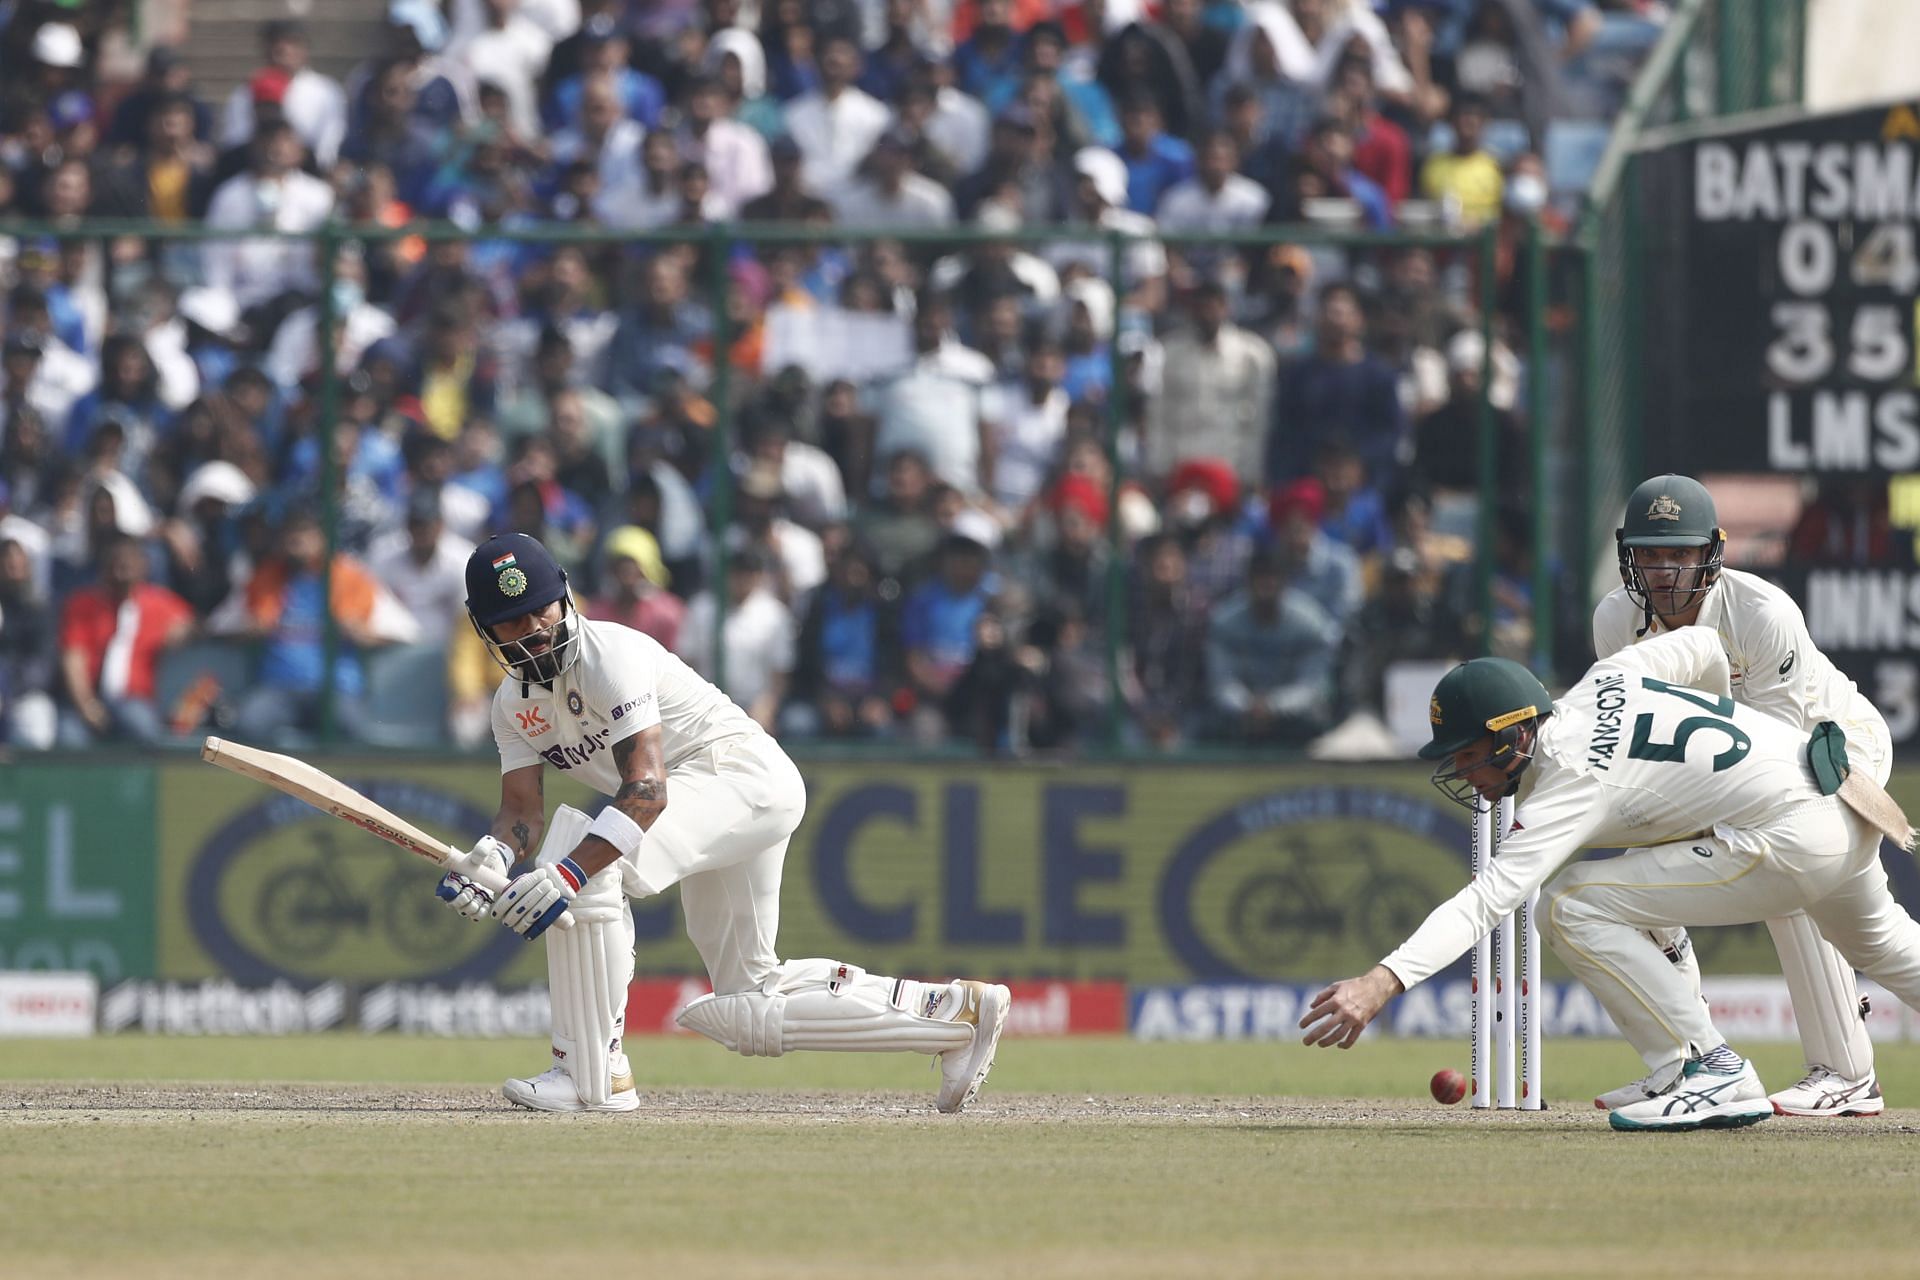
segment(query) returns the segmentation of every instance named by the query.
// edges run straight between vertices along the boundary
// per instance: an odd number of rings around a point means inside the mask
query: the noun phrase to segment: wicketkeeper
[[[560,1112],[633,1110],[639,1101],[623,1042],[625,1002],[634,967],[634,933],[626,898],[650,897],[678,883],[687,927],[715,991],[690,1003],[678,1021],[744,1055],[778,1056],[791,1050],[902,1051],[936,1055],[943,1069],[937,1109],[957,1113],[973,1099],[989,1073],[1010,1003],[1008,988],[968,979],[935,984],[880,976],[830,958],[781,961],[775,951],[783,858],[806,805],[802,776],[773,739],[724,695],[651,638],[619,624],[584,620],[572,608],[566,575],[539,541],[521,533],[492,536],[473,553],[466,568],[467,608],[473,624],[508,675],[493,698],[492,723],[502,767],[501,803],[491,829],[470,854],[502,871],[539,851],[496,900],[464,876],[449,874],[437,891],[454,909],[476,921],[489,915],[529,939],[545,936],[552,1003],[552,1064],[544,1073],[504,1082],[504,1096],[525,1108]],[[612,800],[592,819],[564,804],[546,818],[542,772],[550,766],[577,777]],[[549,928],[570,909],[573,928]]]
[[[1645,640],[1596,663],[1556,705],[1524,666],[1489,657],[1459,665],[1439,681],[1431,702],[1432,739],[1419,754],[1438,762],[1434,783],[1462,805],[1516,796],[1513,829],[1484,873],[1435,910],[1406,942],[1365,975],[1336,983],[1317,995],[1302,1023],[1308,1044],[1349,1046],[1389,999],[1448,965],[1542,884],[1541,935],[1608,1011],[1649,1068],[1644,1098],[1608,1113],[1616,1129],[1685,1129],[1748,1124],[1774,1113],[1755,1071],[1719,1035],[1691,977],[1675,966],[1649,932],[1689,925],[1738,925],[1804,910],[1844,957],[1911,1004],[1920,1004],[1920,926],[1893,900],[1880,858],[1882,831],[1910,842],[1906,820],[1875,780],[1849,771],[1844,734],[1830,722],[1812,733],[1732,700],[1726,651],[1713,631],[1687,627]],[[1565,865],[1584,848],[1632,846],[1618,858]]]

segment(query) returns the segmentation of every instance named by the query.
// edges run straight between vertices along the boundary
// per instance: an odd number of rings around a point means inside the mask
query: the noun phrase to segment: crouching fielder
[[[1542,937],[1602,1003],[1649,1068],[1644,1097],[1608,1113],[1615,1129],[1682,1129],[1741,1125],[1768,1117],[1774,1109],[1751,1066],[1725,1043],[1688,975],[1676,968],[1647,931],[1682,926],[1750,923],[1804,909],[1841,955],[1910,1003],[1920,999],[1920,926],[1894,902],[1879,855],[1882,828],[1907,841],[1905,817],[1866,772],[1848,775],[1843,733],[1829,722],[1813,733],[1733,701],[1726,653],[1713,631],[1688,627],[1644,640],[1595,664],[1556,707],[1526,668],[1500,658],[1459,665],[1439,682],[1431,704],[1433,739],[1419,754],[1440,762],[1433,781],[1462,805],[1516,795],[1514,829],[1485,873],[1433,912],[1410,939],[1365,975],[1334,984],[1316,997],[1302,1022],[1309,1044],[1350,1046],[1389,999],[1450,963],[1542,883]],[[1561,867],[1585,847],[1634,846],[1618,858]]]
[[[678,1021],[746,1056],[778,1056],[790,1050],[901,1051],[937,1055],[942,1065],[938,1110],[957,1113],[975,1097],[991,1067],[1011,998],[1005,986],[962,980],[936,984],[882,977],[830,958],[780,961],[775,952],[782,862],[806,804],[802,779],[785,753],[750,717],[653,639],[619,624],[583,620],[572,608],[565,574],[537,539],[508,533],[484,541],[466,565],[467,605],[471,620],[508,677],[496,692],[491,719],[502,766],[502,800],[490,831],[468,856],[503,872],[539,848],[533,868],[512,879],[496,900],[466,877],[449,873],[436,892],[470,920],[490,915],[528,939],[546,938],[552,1006],[552,1065],[543,1073],[503,1085],[508,1100],[531,1109],[560,1112],[633,1110],[639,1100],[623,1045],[624,1007],[634,965],[634,934],[626,898],[653,896],[678,883],[688,932],[708,971],[715,993],[691,1002]],[[576,777],[612,800],[592,819],[564,805],[545,821],[543,771],[548,765]],[[572,928],[549,928],[570,910]]]

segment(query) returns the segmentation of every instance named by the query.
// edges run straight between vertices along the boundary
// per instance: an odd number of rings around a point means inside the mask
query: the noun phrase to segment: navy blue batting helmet
[[[467,562],[465,573],[467,610],[479,626],[488,627],[538,610],[568,595],[567,575],[547,549],[537,539],[522,533],[494,534],[476,548]]]

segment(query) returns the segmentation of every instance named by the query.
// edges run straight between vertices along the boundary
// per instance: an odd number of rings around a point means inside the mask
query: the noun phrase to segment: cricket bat
[[[307,803],[325,813],[348,822],[389,843],[398,846],[465,877],[496,895],[508,886],[507,878],[490,867],[471,865],[465,853],[432,836],[310,764],[290,756],[226,741],[211,735],[202,743],[202,760],[250,778]],[[564,928],[573,926],[570,911],[555,922]]]

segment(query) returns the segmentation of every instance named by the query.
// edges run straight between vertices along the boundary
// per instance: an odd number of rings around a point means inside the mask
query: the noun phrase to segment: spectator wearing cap
[[[938,708],[975,655],[975,625],[998,589],[998,580],[990,570],[989,548],[963,533],[947,534],[940,544],[934,575],[906,594],[901,615],[901,636],[907,678],[916,706],[916,730],[922,737],[937,733],[940,723]]]
[[[847,183],[892,119],[890,109],[857,87],[861,56],[856,42],[842,35],[827,38],[819,59],[820,86],[787,104],[788,130],[803,154],[803,178],[807,189],[818,195],[829,195]]]
[[[781,719],[783,734],[837,738],[885,736],[895,720],[893,696],[902,679],[897,603],[882,595],[879,577],[871,553],[856,541],[842,548],[829,562],[827,579],[808,604],[800,627],[792,695]]]
[[[79,588],[68,597],[62,610],[60,630],[61,672],[68,707],[61,718],[60,739],[63,745],[80,749],[101,738],[152,744],[165,736],[162,710],[155,705],[155,675],[160,655],[194,633],[192,609],[172,591],[146,582],[148,554],[138,538],[116,533],[99,547],[99,583]]]
[[[1394,371],[1366,348],[1366,318],[1357,289],[1338,281],[1321,290],[1314,352],[1283,368],[1266,458],[1267,477],[1271,482],[1285,482],[1305,475],[1318,444],[1331,437],[1344,438],[1363,459],[1372,477],[1397,477],[1406,424]]]
[[[1311,597],[1343,629],[1360,605],[1364,590],[1359,556],[1353,549],[1329,536],[1322,527],[1326,512],[1326,492],[1318,478],[1306,477],[1274,490],[1268,504],[1270,535],[1291,587]]]
[[[107,148],[140,150],[150,145],[152,119],[161,104],[176,98],[184,99],[192,116],[190,138],[206,144],[212,137],[213,113],[194,95],[194,71],[179,50],[169,45],[155,45],[148,50],[143,77],[133,91],[119,101],[101,138],[101,145]]]
[[[452,630],[465,625],[465,564],[475,545],[446,528],[439,488],[418,488],[408,497],[404,527],[377,538],[369,548],[368,565],[375,579],[407,609],[419,626],[418,643],[443,648],[450,642]]]
[[[1110,510],[1108,492],[1090,476],[1068,472],[1050,485],[1039,504],[1048,532],[1033,539],[1030,549],[1012,560],[1017,569],[1010,574],[1046,602],[1072,601],[1082,617],[1105,621],[1109,563],[1107,529]]]
[[[877,424],[873,453],[875,463],[884,468],[895,453],[910,449],[928,460],[937,479],[967,494],[978,491],[980,479],[980,395],[994,377],[994,366],[984,355],[960,344],[950,333],[951,309],[944,296],[929,292],[922,295],[913,321],[914,361],[901,372],[870,388],[870,407]]]
[[[288,122],[264,124],[253,141],[251,168],[223,183],[214,193],[205,219],[210,228],[233,231],[261,229],[296,233],[314,231],[331,215],[334,197],[330,185],[299,170],[301,142]],[[296,240],[233,239],[208,241],[202,252],[207,286],[232,293],[243,309],[279,301],[289,294],[312,296],[318,285],[312,245]]]
[[[1117,154],[1099,146],[1077,150],[1072,159],[1073,183],[1070,222],[1126,235],[1128,243],[1123,255],[1123,304],[1129,309],[1153,315],[1164,305],[1168,265],[1165,249],[1152,235],[1157,230],[1152,218],[1127,207],[1127,165]],[[1109,269],[1109,249],[1102,239],[1054,242],[1043,251],[1048,262],[1062,275],[1075,266],[1103,279]],[[1109,313],[1106,327],[1111,329],[1113,318]]]
[[[944,186],[913,170],[912,139],[896,127],[882,134],[862,167],[863,179],[833,196],[833,205],[837,223],[853,229],[935,229],[953,225],[955,215],[952,196]]]
[[[730,117],[730,98],[717,76],[702,74],[693,81],[687,91],[685,112],[676,136],[682,158],[704,164],[711,184],[711,193],[730,219],[748,203],[769,191],[774,183],[768,145],[756,130]]]
[[[265,63],[249,81],[236,87],[228,97],[220,129],[220,145],[240,148],[256,138],[256,108],[268,105],[276,108],[323,170],[332,166],[347,131],[347,106],[344,92],[335,81],[309,67],[310,46],[304,25],[287,19],[264,23],[260,32]]]
[[[74,25],[62,22],[45,22],[35,31],[30,50],[32,60],[36,64],[38,84],[34,87],[32,100],[45,109],[54,128],[64,133],[94,120],[94,103],[84,75],[87,57],[82,37]],[[81,147],[72,148],[77,155]]]
[[[201,463],[186,478],[175,501],[175,516],[163,522],[158,531],[165,554],[168,585],[187,602],[197,616],[206,617],[232,592],[235,563],[241,554],[238,514],[257,497],[257,486],[236,464],[223,460],[212,460]]]
[[[43,591],[35,585],[33,565],[21,544],[0,531],[0,742],[21,749],[44,750],[55,744],[58,719],[54,699],[58,647],[54,616]]]
[[[634,524],[614,529],[604,548],[605,571],[602,590],[590,603],[588,613],[597,620],[616,622],[647,634],[671,651],[676,648],[687,605],[669,589],[673,580],[653,533]]]
[[[769,565],[764,551],[743,546],[728,555],[725,587],[727,599],[723,631],[718,628],[718,606],[713,592],[704,590],[689,601],[675,652],[706,679],[715,680],[716,630],[724,653],[724,675],[717,681],[730,698],[766,730],[774,730],[795,662],[795,629],[793,616],[768,587]]]
[[[343,377],[358,368],[367,350],[396,333],[397,327],[389,313],[367,300],[366,260],[357,246],[347,246],[336,256],[332,324],[335,370]],[[303,384],[323,367],[319,345],[320,309],[318,303],[291,313],[276,330],[265,362],[269,374],[281,388],[289,391]]]
[[[1177,466],[1167,480],[1164,506],[1169,523],[1180,537],[1188,558],[1188,581],[1199,607],[1208,608],[1242,585],[1253,544],[1249,533],[1242,527],[1240,482],[1232,465],[1221,458],[1193,458]]]
[[[1144,470],[1152,477],[1166,477],[1181,463],[1194,458],[1225,458],[1239,475],[1258,475],[1273,391],[1276,358],[1266,340],[1231,323],[1226,291],[1218,282],[1206,281],[1193,294],[1190,325],[1170,334],[1164,342],[1161,392],[1149,407],[1144,451]]]
[[[176,224],[204,213],[213,191],[215,157],[211,149],[195,135],[194,101],[182,93],[150,96],[139,150],[129,149],[125,161],[103,169],[92,211],[96,215],[150,218]]]
[[[1248,562],[1245,588],[1221,602],[1211,613],[1207,641],[1207,668],[1214,737],[1247,744],[1302,743],[1329,727],[1334,704],[1341,633],[1337,623],[1308,595],[1289,586],[1281,556],[1274,548],[1257,549]]]
[[[1043,335],[1027,343],[1024,375],[1019,380],[1002,382],[990,389],[983,399],[982,480],[1002,522],[1009,527],[1022,525],[1048,477],[1058,465],[1066,437],[1069,396],[1063,388],[1066,361],[1060,343]]]

